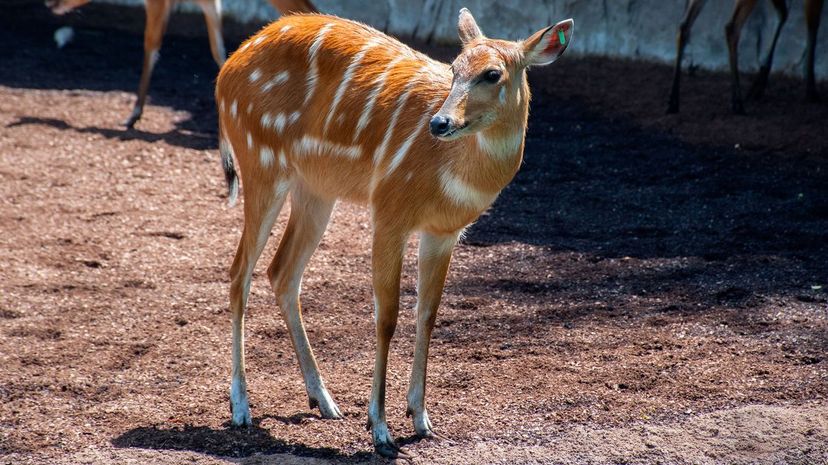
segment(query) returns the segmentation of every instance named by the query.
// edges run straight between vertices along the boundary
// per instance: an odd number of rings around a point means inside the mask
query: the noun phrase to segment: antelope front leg
[[[443,290],[453,248],[457,241],[458,235],[438,236],[423,232],[420,237],[418,264],[418,283],[417,324],[415,350],[410,382],[407,398],[408,402],[407,414],[413,416],[413,422],[416,433],[423,438],[435,436],[425,406],[425,393],[427,362],[430,340]]]
[[[376,227],[373,242],[372,259],[373,281],[375,304],[376,336],[377,340],[374,371],[367,426],[371,429],[375,450],[381,455],[392,458],[399,456],[401,451],[395,443],[387,425],[385,407],[387,361],[390,343],[396,327],[399,307],[399,290],[403,248],[406,242],[406,235]]]

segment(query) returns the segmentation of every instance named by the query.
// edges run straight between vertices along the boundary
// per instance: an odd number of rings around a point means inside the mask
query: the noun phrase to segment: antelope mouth
[[[460,133],[464,130],[469,126],[469,122],[467,122],[460,126],[454,127],[449,131],[436,137],[439,139],[446,141],[455,139],[459,137]]]

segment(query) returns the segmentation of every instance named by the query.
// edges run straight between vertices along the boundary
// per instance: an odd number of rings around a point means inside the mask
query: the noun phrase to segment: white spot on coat
[[[388,75],[395,65],[403,59],[402,57],[398,57],[388,63],[388,64],[383,72],[379,75],[375,81],[375,86],[372,90],[360,117],[358,121],[352,141],[356,141],[362,131],[367,125],[370,119],[373,108],[377,99],[383,88]]]
[[[304,136],[301,140],[295,141],[292,148],[295,154],[307,156],[324,156],[326,155],[344,157],[352,159],[356,159],[360,157],[362,153],[361,147],[356,145],[344,145],[331,142],[308,136]]]
[[[272,79],[268,80],[262,87],[262,91],[265,92],[269,91],[272,88],[278,85],[285,83],[289,78],[289,71],[281,71],[275,75]]]
[[[278,156],[280,168],[285,169],[287,166],[287,162],[285,153],[283,149],[280,149]]]
[[[325,34],[333,27],[333,24],[329,23],[323,26],[317,33],[309,48],[308,56],[309,66],[308,74],[306,80],[306,91],[304,100],[304,104],[307,105],[313,96],[318,79],[318,70],[317,57],[318,51],[324,39]]]
[[[348,87],[349,84],[357,68],[366,54],[371,48],[376,46],[379,42],[375,39],[370,39],[352,59],[344,74],[341,82],[336,91],[327,116],[323,130],[323,134],[326,133],[340,101]]]
[[[385,155],[389,143],[392,137],[398,119],[405,106],[406,102],[409,97],[409,92],[415,81],[410,80],[399,97],[396,103],[396,107],[385,133],[382,143],[377,148],[374,153],[373,160],[374,165],[376,166],[381,162]]]
[[[252,84],[253,83],[257,81],[261,78],[262,74],[261,70],[259,69],[254,69],[249,76],[249,80]]]
[[[253,148],[253,140],[252,136],[250,132],[247,132],[247,140],[248,148],[251,149]]]
[[[274,126],[278,134],[282,133],[286,124],[286,117],[284,113],[278,113],[275,118],[274,121]]]
[[[265,146],[260,149],[260,162],[263,167],[269,167],[273,165],[274,159],[274,154],[273,150]]]
[[[406,139],[396,151],[389,164],[386,174],[389,175],[400,165],[410,148],[422,130],[427,125],[431,115],[427,113],[419,122]]]
[[[238,104],[237,100],[233,100],[230,107],[230,112],[232,117],[236,119],[237,115]]]

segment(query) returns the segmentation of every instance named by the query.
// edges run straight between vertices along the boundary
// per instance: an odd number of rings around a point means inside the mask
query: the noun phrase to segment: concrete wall
[[[569,17],[575,18],[575,32],[573,44],[568,53],[602,55],[670,62],[674,59],[676,30],[685,6],[685,0],[388,0],[313,0],[321,11],[361,21],[397,36],[437,42],[456,42],[456,14],[463,5],[471,10],[485,34],[491,37],[515,39],[523,38],[540,28]],[[715,0],[708,1],[697,22],[685,62],[709,69],[727,69],[727,51],[723,31],[733,6],[733,1]],[[803,0],[789,0],[791,12],[780,39],[774,62],[774,69],[790,74],[801,75],[804,61],[805,29],[803,14]],[[776,15],[769,3],[762,1],[745,27],[740,48],[740,64],[744,70],[755,70],[764,54],[776,23]],[[278,15],[266,0],[224,0],[224,13],[243,22],[270,20]],[[817,75],[822,79],[828,78],[828,31],[823,30],[819,37],[817,48]],[[141,0],[106,0],[115,3],[136,4]],[[827,7],[823,12],[823,23],[827,23]],[[194,6],[182,6],[190,11]]]

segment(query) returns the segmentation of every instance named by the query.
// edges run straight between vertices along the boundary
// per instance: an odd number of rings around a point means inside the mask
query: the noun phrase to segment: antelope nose
[[[435,115],[430,121],[430,131],[432,135],[436,136],[440,136],[444,135],[448,132],[451,125],[451,119],[447,117],[439,115]]]

